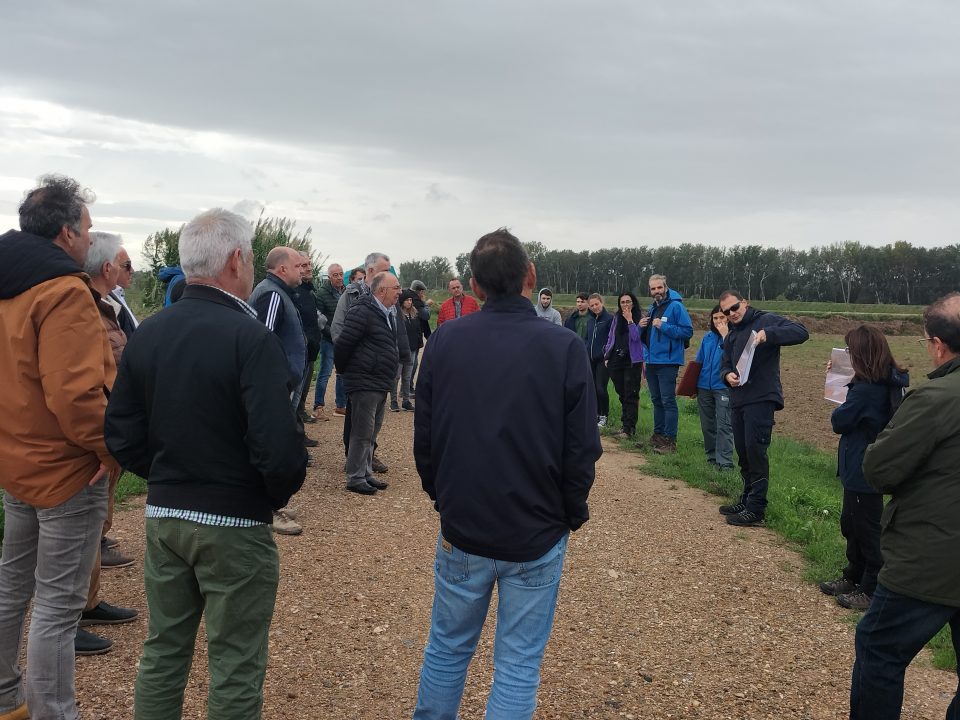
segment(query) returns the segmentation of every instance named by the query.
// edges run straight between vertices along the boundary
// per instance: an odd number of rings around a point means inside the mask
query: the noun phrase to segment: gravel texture
[[[645,476],[637,466],[643,459],[606,445],[591,498],[592,520],[571,537],[553,635],[544,660],[537,718],[846,718],[855,616],[802,580],[802,560],[769,530],[728,527],[716,511],[720,500],[676,482]],[[410,718],[432,602],[432,556],[439,520],[419,483],[411,456],[412,413],[386,413],[379,454],[389,466],[389,490],[368,498],[343,490],[341,419],[307,426],[310,435],[320,440],[305,487],[292,503],[301,513],[304,535],[277,538],[281,556],[281,582],[272,629],[263,718],[271,719]],[[116,641],[110,655],[77,659],[77,683],[82,715],[86,720],[132,718],[133,683],[146,629],[146,617],[126,626],[91,628]],[[114,532],[124,551],[138,557],[134,567],[103,572],[104,600],[146,611],[142,583],[143,524],[142,500],[117,513]],[[956,676],[932,668],[924,654],[909,669],[903,717],[941,719],[956,687]],[[461,711],[464,719],[481,718],[492,672],[492,613],[471,669]],[[207,658],[201,635],[185,701],[184,718],[206,718]]]

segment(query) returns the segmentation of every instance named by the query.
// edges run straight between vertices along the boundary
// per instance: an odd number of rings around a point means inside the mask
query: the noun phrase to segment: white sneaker
[[[598,427],[602,428],[606,426],[607,422],[607,416],[604,416],[600,415],[598,421]]]

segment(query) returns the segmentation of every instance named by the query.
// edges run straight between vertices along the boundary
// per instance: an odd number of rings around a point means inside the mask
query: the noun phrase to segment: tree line
[[[736,288],[752,299],[877,304],[927,304],[946,293],[960,288],[960,244],[936,248],[922,248],[903,241],[876,248],[851,241],[803,250],[752,245],[725,248],[700,244],[653,247],[619,247],[578,251],[549,249],[539,241],[524,244],[537,269],[538,283],[564,295],[589,290],[611,295],[623,289],[645,289],[650,274],[666,274],[669,285],[686,297],[715,298],[726,289]],[[404,285],[417,278],[433,289],[443,288],[454,272],[466,283],[470,276],[467,253],[459,254],[454,267],[443,257],[403,262],[398,266]]]

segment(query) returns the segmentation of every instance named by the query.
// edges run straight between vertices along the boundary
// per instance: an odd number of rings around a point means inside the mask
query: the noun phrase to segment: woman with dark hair
[[[729,331],[727,319],[717,304],[712,310],[709,325],[710,332],[705,335],[694,361],[702,364],[697,384],[697,398],[705,451],[708,464],[722,471],[732,470],[733,466],[733,436],[731,422],[730,390],[721,377],[720,370],[724,341]]]
[[[642,311],[636,296],[631,292],[621,292],[618,298],[618,308],[613,317],[604,351],[604,360],[621,402],[622,430],[614,436],[619,437],[633,437],[637,422],[639,393],[643,371],[644,353],[638,323],[642,316]]]
[[[848,563],[840,578],[819,584],[824,593],[835,596],[841,606],[864,611],[868,608],[877,584],[877,575],[882,565],[880,542],[883,495],[865,481],[862,468],[865,451],[891,419],[909,383],[909,374],[895,362],[884,334],[875,327],[861,325],[847,333],[845,340],[855,376],[849,384],[845,402],[833,411],[831,420],[834,432],[841,435],[838,448],[838,471],[844,490],[840,521],[841,531],[847,541],[846,554]]]

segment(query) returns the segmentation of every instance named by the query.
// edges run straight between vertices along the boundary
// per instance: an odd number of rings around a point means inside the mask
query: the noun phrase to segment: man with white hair
[[[289,403],[288,362],[278,337],[257,320],[256,313],[242,298],[250,295],[254,274],[251,225],[240,216],[219,208],[198,215],[180,232],[179,255],[188,281],[180,301],[144,321],[127,345],[107,411],[106,432],[108,448],[124,466],[147,479],[145,584],[149,613],[149,628],[136,682],[134,717],[138,720],[179,719],[201,616],[205,621],[210,669],[207,715],[212,718],[260,718],[268,653],[268,637],[279,577],[279,558],[270,527],[272,511],[284,507],[304,481],[307,456]]]
[[[120,267],[119,262],[120,236],[104,232],[90,232],[91,246],[83,269],[90,277],[90,285],[97,293],[97,304],[102,324],[107,335],[115,363],[119,364],[127,339],[118,321],[116,301],[110,302],[109,293],[116,285]],[[115,491],[122,471],[118,468],[109,475],[107,515],[102,526],[101,540],[90,580],[87,603],[81,616],[79,626],[120,624],[133,621],[139,613],[134,609],[117,607],[100,600],[100,568],[118,568],[132,565],[134,561],[131,557],[123,555],[116,547],[107,547],[105,538],[112,525]],[[103,654],[111,649],[113,641],[79,629],[75,642],[75,652],[79,655]],[[107,389],[113,389],[110,382]]]
[[[117,258],[119,269],[117,283],[110,293],[110,297],[122,307],[117,313],[120,326],[128,338],[136,329],[139,322],[127,303],[124,291],[129,288],[132,282],[133,270],[133,264],[126,249],[121,244]]]
[[[88,206],[95,196],[72,179],[53,175],[41,178],[39,186],[28,193],[19,208],[20,231],[11,230],[0,237],[0,377],[7,378],[0,403],[0,472],[5,520],[0,571],[0,716],[7,720],[34,718],[76,718],[74,645],[77,622],[83,608],[107,510],[108,474],[118,468],[104,441],[105,388],[114,382],[115,366],[87,277],[81,270],[90,249],[91,220]],[[24,621],[32,598],[33,608],[27,643],[25,673],[19,667]]]

